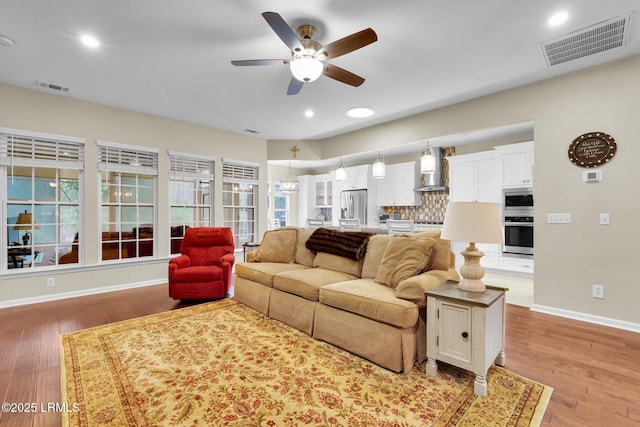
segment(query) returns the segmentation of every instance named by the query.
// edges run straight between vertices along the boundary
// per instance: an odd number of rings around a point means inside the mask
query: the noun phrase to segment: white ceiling
[[[640,13],[635,11],[631,21],[631,36],[627,46],[548,68],[540,51],[540,44],[571,32],[640,9],[640,0],[467,0],[445,1],[409,0],[326,0],[304,1],[278,0],[236,0],[232,1],[170,0],[0,0],[0,33],[16,42],[11,47],[0,45],[0,82],[37,90],[39,80],[70,88],[67,96],[240,133],[252,128],[263,139],[322,139],[416,113],[640,53]],[[285,95],[291,74],[286,66],[234,67],[229,61],[239,59],[289,58],[290,52],[261,16],[264,11],[277,11],[292,28],[308,22],[318,26],[317,40],[323,45],[370,26],[376,31],[379,41],[330,62],[367,78],[358,89],[325,77],[306,85],[298,96]],[[346,117],[345,110],[355,106],[370,106],[377,112],[372,118],[359,120]],[[81,33],[92,33],[103,43],[99,49],[89,50],[77,41]],[[552,29],[546,23],[551,14],[564,9],[571,15],[564,25]],[[314,118],[305,118],[305,109],[314,109]]]

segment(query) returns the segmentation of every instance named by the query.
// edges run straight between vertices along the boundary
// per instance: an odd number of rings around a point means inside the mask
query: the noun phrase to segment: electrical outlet
[[[604,286],[602,285],[597,284],[593,284],[592,289],[592,296],[593,298],[604,299]]]
[[[610,223],[610,217],[609,213],[600,213],[600,224],[603,225],[609,225]]]
[[[54,287],[55,285],[55,278],[47,278],[46,281],[46,286],[49,287]]]

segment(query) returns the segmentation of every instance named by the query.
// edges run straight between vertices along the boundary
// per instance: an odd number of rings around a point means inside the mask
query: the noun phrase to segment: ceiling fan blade
[[[287,92],[287,95],[295,95],[299,93],[302,88],[304,84],[305,83],[299,80],[298,80],[294,77],[293,77],[290,82]]]
[[[230,62],[236,66],[253,66],[274,65],[285,65],[289,64],[290,60],[286,59],[263,59],[259,60],[234,60]]]
[[[295,32],[284,20],[278,13],[272,12],[265,12],[261,14],[273,30],[284,43],[289,47],[291,51],[300,51],[304,49],[298,37]]]
[[[328,77],[341,82],[352,86],[357,87],[364,83],[365,79],[351,72],[344,69],[331,64],[324,64],[323,74]]]
[[[373,29],[367,27],[367,29],[357,32],[324,46],[320,51],[320,53],[324,53],[328,58],[335,58],[361,48],[377,41],[377,35]]]

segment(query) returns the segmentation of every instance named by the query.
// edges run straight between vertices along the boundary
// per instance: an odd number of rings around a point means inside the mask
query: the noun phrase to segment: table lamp
[[[30,230],[39,228],[39,226],[33,222],[33,218],[31,213],[27,213],[26,209],[24,213],[19,213],[19,215],[15,225],[13,226],[13,230],[27,230],[22,237],[23,243],[24,246],[28,246],[31,233],[28,231]]]
[[[484,275],[484,269],[480,264],[480,260],[484,253],[478,250],[474,243],[502,243],[503,239],[500,212],[500,205],[496,203],[474,202],[449,202],[446,211],[441,235],[442,239],[465,242],[469,242],[469,246],[461,253],[465,260],[464,264],[460,268],[460,274],[462,278],[458,285],[460,289],[476,292],[483,292],[486,288],[481,279]]]

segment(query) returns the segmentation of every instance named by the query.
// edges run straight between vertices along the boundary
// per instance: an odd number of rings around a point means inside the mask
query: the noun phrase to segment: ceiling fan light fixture
[[[304,55],[297,57],[297,55],[290,63],[290,69],[294,77],[298,80],[304,82],[311,82],[317,80],[322,74],[324,68],[321,61],[309,55]]]

